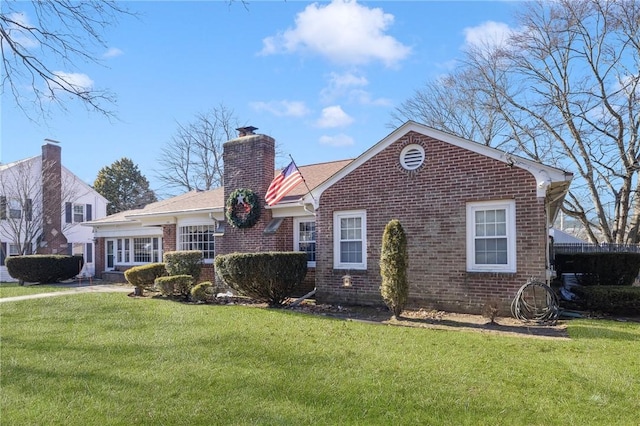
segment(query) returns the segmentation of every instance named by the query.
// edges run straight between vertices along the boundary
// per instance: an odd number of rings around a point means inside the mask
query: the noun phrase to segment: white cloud
[[[484,48],[488,47],[495,48],[504,47],[508,39],[514,32],[506,23],[491,21],[487,21],[475,27],[469,27],[464,29],[465,41],[466,45],[471,47]]]
[[[322,128],[331,128],[342,127],[346,126],[350,124],[354,121],[352,117],[345,113],[341,107],[342,106],[331,106],[325,108],[322,110],[321,117],[317,120],[316,125]]]
[[[56,76],[55,81],[63,88],[67,90],[74,91],[90,90],[93,87],[94,83],[93,81],[88,75],[80,73],[68,73],[61,71],[55,71],[52,73]]]
[[[321,136],[319,140],[320,144],[335,147],[349,146],[354,144],[353,138],[344,134],[339,134],[334,136],[329,136],[325,135]]]
[[[121,49],[113,47],[111,47],[107,49],[107,51],[103,54],[103,58],[107,58],[105,59],[117,57],[123,55],[124,53]]]
[[[411,53],[411,49],[385,33],[393,23],[394,16],[385,12],[380,8],[370,8],[363,6],[352,0],[334,0],[328,4],[312,3],[296,16],[294,28],[264,39],[261,54],[291,53],[304,52],[320,55],[335,63],[347,65],[361,65],[376,61],[382,62],[388,67],[394,67]]]
[[[359,76],[351,72],[343,73],[342,74],[333,72],[329,75],[327,87],[322,90],[320,94],[323,102],[328,103],[345,96],[351,91],[353,87],[366,87],[369,83],[366,77]]]
[[[309,114],[310,110],[306,106],[304,102],[300,101],[293,101],[283,100],[281,101],[262,102],[262,101],[251,102],[250,105],[254,110],[267,112],[279,117],[289,116],[290,117],[301,117]]]
[[[22,13],[12,13],[7,16],[8,24],[6,30],[9,38],[15,43],[21,45],[22,48],[27,49],[35,48],[39,46],[39,41],[35,38],[26,30],[23,28],[28,28],[32,27],[30,22],[26,13],[20,12]],[[6,42],[2,39],[3,44]]]
[[[328,85],[320,93],[322,103],[329,103],[334,102],[338,99],[343,98],[347,98],[350,102],[364,105],[383,106],[387,106],[391,105],[391,101],[383,98],[374,99],[369,91],[364,90],[364,87],[368,86],[369,82],[366,77],[350,72],[344,73],[330,73]]]

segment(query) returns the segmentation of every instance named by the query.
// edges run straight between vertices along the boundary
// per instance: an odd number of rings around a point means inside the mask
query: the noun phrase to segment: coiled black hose
[[[553,289],[545,283],[536,279],[529,279],[518,291],[511,305],[511,310],[513,317],[525,321],[535,321],[541,323],[548,323],[555,324],[558,318],[559,312],[559,306],[557,297]]]

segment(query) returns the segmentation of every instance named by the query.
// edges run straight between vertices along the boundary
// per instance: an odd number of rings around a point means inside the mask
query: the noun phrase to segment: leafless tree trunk
[[[564,212],[582,223],[590,241],[614,243],[637,242],[640,223],[640,202],[638,198],[638,169],[640,110],[640,72],[637,67],[640,57],[640,3],[632,1],[579,0],[560,0],[556,2],[526,2],[517,17],[518,25],[507,42],[500,45],[476,47],[467,51],[462,68],[474,78],[457,80],[455,84],[470,85],[477,93],[464,91],[473,95],[472,105],[480,100],[488,110],[487,115],[499,114],[498,122],[505,124],[494,137],[491,144],[503,144],[514,152],[573,172],[575,177],[563,207]]]
[[[186,124],[178,124],[178,131],[172,138],[171,142],[162,148],[158,163],[160,167],[156,171],[158,180],[164,184],[161,190],[169,195],[194,190],[207,190],[223,186],[223,179],[222,144],[227,141],[236,137],[236,130],[239,126],[233,111],[221,105],[206,113],[198,114],[193,122]]]

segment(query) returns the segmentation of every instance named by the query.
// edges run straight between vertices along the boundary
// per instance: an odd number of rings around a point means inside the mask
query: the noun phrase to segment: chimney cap
[[[251,126],[247,126],[245,127],[240,127],[236,129],[239,133],[239,137],[241,137],[249,135],[254,135],[255,133],[253,132],[259,128]]]
[[[51,143],[60,144],[60,141],[54,140],[49,138],[45,138],[44,141],[48,143]]]

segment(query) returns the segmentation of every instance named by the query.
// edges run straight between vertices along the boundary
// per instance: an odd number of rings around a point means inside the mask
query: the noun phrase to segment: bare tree
[[[452,73],[427,82],[423,88],[415,91],[413,96],[402,103],[391,114],[392,121],[389,126],[394,128],[408,120],[420,122],[434,128],[494,147],[501,145],[498,141],[505,124],[500,115],[495,112],[491,105],[493,98],[476,89],[479,85],[476,74],[467,69],[462,68]]]
[[[84,74],[75,72],[78,64],[89,62],[99,63],[100,55],[95,52],[95,48],[107,48],[103,35],[105,30],[116,23],[124,15],[132,15],[119,2],[106,0],[75,1],[71,0],[45,0],[28,2],[4,1],[0,14],[0,47],[3,67],[2,92],[11,92],[17,105],[30,117],[29,106],[35,103],[38,114],[45,114],[52,102],[64,109],[68,98],[79,100],[91,110],[110,115],[107,105],[113,103],[114,95],[106,90],[96,89]]]
[[[164,184],[162,189],[169,195],[194,190],[209,190],[223,185],[223,177],[222,144],[228,140],[235,138],[238,121],[233,112],[221,104],[209,112],[198,114],[193,122],[185,124],[178,124],[178,130],[169,143],[162,148],[158,160],[160,167],[156,172],[157,179]]]
[[[74,201],[83,194],[78,194],[78,187],[75,183],[76,176],[63,175],[59,178],[54,170],[55,164],[43,162],[38,166],[37,156],[19,162],[3,165],[0,171],[0,239],[15,246],[18,255],[30,254],[37,251],[40,244],[47,238],[45,230],[47,226],[53,231],[53,236],[61,235],[72,225],[64,223],[61,219],[65,203]],[[43,202],[46,196],[49,200],[56,199],[59,203],[53,205]],[[53,191],[59,191],[60,197],[51,197]],[[55,222],[59,223],[59,229],[54,229],[50,226]]]
[[[459,80],[460,84],[473,86],[474,91],[450,91],[462,103],[459,93],[473,96],[470,105],[482,104],[488,115],[498,114],[501,125],[491,144],[503,143],[517,153],[567,169],[574,173],[575,177],[562,210],[580,222],[592,242],[625,243],[640,242],[640,201],[638,197],[638,155],[640,151],[640,72],[637,65],[640,60],[640,3],[632,1],[584,0],[561,0],[553,2],[526,2],[516,17],[517,26],[506,43],[468,49],[462,62],[465,74],[470,73],[474,78]],[[454,116],[459,112],[453,108],[450,114]]]

